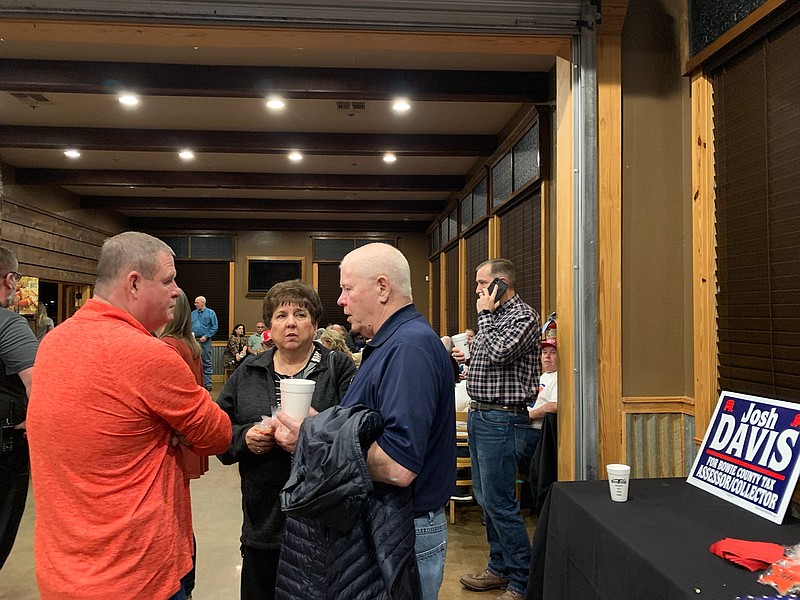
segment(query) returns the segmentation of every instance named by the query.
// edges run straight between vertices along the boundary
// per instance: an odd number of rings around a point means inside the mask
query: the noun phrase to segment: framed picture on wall
[[[305,257],[255,256],[257,257],[246,257],[247,262],[246,279],[245,283],[248,297],[263,297],[275,283],[295,279],[305,280]]]

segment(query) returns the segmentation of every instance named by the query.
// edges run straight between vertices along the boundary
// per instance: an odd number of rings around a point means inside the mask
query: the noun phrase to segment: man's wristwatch
[[[479,315],[491,315],[492,313],[493,312],[489,309],[485,309],[487,308],[483,309],[479,312]]]

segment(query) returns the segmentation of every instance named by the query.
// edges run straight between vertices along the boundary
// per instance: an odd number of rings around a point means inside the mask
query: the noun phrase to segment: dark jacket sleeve
[[[244,454],[251,452],[246,448],[245,437],[247,432],[255,423],[242,424],[238,422],[236,406],[237,406],[237,390],[239,379],[240,379],[238,369],[225,385],[218,398],[217,402],[222,409],[230,418],[232,425],[232,436],[231,443],[227,451],[216,456],[223,464],[230,465],[239,461]]]
[[[351,357],[341,352],[335,352],[334,368],[335,373],[331,374],[338,392],[338,400],[341,401],[348,389],[356,373],[355,363]]]

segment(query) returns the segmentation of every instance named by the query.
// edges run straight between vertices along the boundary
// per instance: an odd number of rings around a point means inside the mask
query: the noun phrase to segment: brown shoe
[[[524,600],[524,596],[512,590],[508,589],[503,593],[494,600]]]
[[[487,568],[483,573],[477,574],[467,574],[461,577],[460,582],[464,587],[474,591],[482,591],[505,588],[508,584],[508,579],[493,573]]]

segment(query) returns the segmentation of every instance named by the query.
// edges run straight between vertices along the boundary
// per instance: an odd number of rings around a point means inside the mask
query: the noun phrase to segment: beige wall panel
[[[690,184],[683,155],[689,151],[684,120],[690,118],[685,106],[689,84],[680,78],[679,41],[679,7],[677,2],[645,0],[629,5],[622,37],[623,118],[622,243],[622,394],[628,396],[691,395],[692,365],[687,358],[692,341],[687,335],[691,318],[691,306],[687,301],[691,292],[691,239],[685,227],[691,220]]]
[[[245,278],[246,256],[276,256],[306,257],[305,270],[305,282],[313,284],[312,232],[252,231],[254,232],[239,232],[236,237],[236,248],[232,294],[233,322],[243,322],[249,331],[253,330],[255,323],[261,319],[262,298],[246,298]],[[424,234],[403,233],[399,238],[399,248],[409,261],[411,267],[412,283],[415,304],[420,311],[424,313],[428,304],[428,282],[427,239]],[[359,237],[359,233],[352,236]]]

